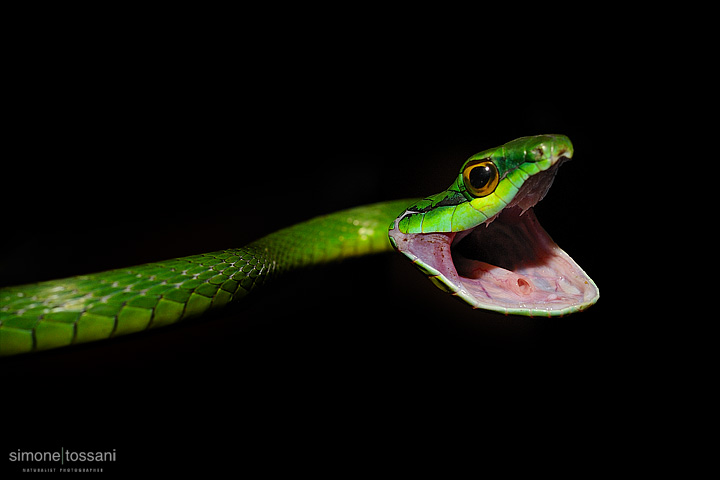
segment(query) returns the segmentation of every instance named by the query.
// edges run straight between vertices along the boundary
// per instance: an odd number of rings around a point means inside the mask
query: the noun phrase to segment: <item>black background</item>
[[[616,164],[647,113],[632,75],[599,45],[573,46],[579,27],[548,48],[526,40],[497,58],[489,56],[486,38],[469,39],[430,35],[422,40],[370,42],[374,30],[357,27],[349,33],[342,29],[270,42],[274,35],[203,31],[131,41],[131,31],[98,46],[85,37],[66,43],[42,42],[15,70],[14,104],[3,171],[0,285],[39,281],[242,245],[284,226],[345,207],[439,192],[450,184],[463,160],[473,153],[525,135],[562,132],[575,144],[575,160],[563,165],[548,196],[535,209],[541,224],[599,285],[602,299],[587,312],[558,319],[509,317],[473,311],[435,288],[401,256],[388,255],[356,260],[288,279],[254,300],[205,320],[90,345],[1,360],[4,438],[12,440],[7,450],[117,450],[118,461],[107,469],[125,474],[143,468],[178,472],[291,468],[295,471],[377,471],[384,460],[395,473],[479,458],[511,469],[527,465],[552,471],[561,468],[558,458],[573,456],[588,470],[607,468],[607,459],[624,458],[645,417],[636,395],[655,374],[645,354],[655,334],[634,311],[631,280],[618,265],[635,252],[632,237],[619,242],[614,227],[621,195]],[[619,443],[607,449],[594,441],[609,434]],[[635,411],[633,423],[618,419]]]

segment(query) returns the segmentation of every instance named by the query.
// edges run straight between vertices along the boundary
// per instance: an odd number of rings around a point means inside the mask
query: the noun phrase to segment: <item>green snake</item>
[[[398,200],[362,206],[325,215],[276,231],[243,247],[56,280],[0,289],[0,355],[13,355],[96,341],[173,324],[184,319],[195,318],[245,298],[287,272],[348,258],[395,250],[407,256],[436,286],[475,308],[516,315],[557,316],[580,311],[595,303],[600,295],[597,286],[572,258],[558,247],[540,226],[531,208],[547,194],[559,166],[574,155],[570,139],[559,134],[518,138],[503,145],[477,153],[466,160],[448,190],[417,200]]]

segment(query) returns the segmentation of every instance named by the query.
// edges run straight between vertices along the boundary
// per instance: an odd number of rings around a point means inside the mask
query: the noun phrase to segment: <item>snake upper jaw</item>
[[[389,234],[397,250],[404,254],[440,288],[477,308],[512,314],[536,316],[558,316],[582,310],[595,303],[599,297],[597,286],[575,261],[555,243],[539,223],[532,208],[545,194],[552,183],[558,165],[529,179],[510,203],[497,215],[470,229],[458,232],[443,232],[406,234],[399,231],[397,221]]]

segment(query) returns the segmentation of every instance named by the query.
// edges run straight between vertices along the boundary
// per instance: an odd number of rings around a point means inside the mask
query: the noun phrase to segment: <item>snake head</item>
[[[410,206],[391,224],[389,234],[391,244],[408,258],[439,287],[475,307],[510,314],[556,316],[583,310],[597,301],[599,293],[595,284],[572,258],[555,244],[536,219],[531,207],[543,198],[551,186],[558,167],[573,156],[573,145],[567,137],[560,135],[542,135],[516,139],[501,146],[483,151],[468,158],[450,187],[441,193],[427,197]]]

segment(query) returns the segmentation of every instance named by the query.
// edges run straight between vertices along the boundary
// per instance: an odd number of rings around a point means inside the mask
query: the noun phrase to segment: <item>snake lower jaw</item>
[[[556,244],[540,225],[531,207],[525,210],[518,205],[505,209],[491,221],[461,232],[414,234],[403,234],[396,230],[390,231],[398,250],[404,254],[440,288],[477,308],[512,314],[536,316],[558,316],[582,310],[596,302],[599,296],[598,288],[576,262]]]

